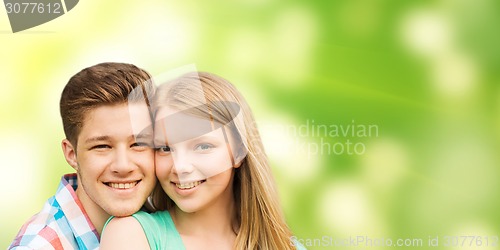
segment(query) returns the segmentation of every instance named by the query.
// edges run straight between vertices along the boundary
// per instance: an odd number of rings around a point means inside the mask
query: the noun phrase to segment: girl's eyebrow
[[[207,134],[203,134],[205,135],[202,135],[198,137],[191,139],[189,140],[198,141],[196,140],[211,139],[217,139],[215,140],[222,139],[218,136],[211,135]]]
[[[219,140],[223,139],[222,135],[214,135],[209,132],[210,133],[203,134],[197,137],[191,138],[183,141],[191,141],[196,142],[202,140],[207,140],[205,139],[212,140]]]
[[[167,140],[156,139],[153,141],[154,145],[168,145],[168,144]]]
[[[222,139],[218,136],[211,135],[207,134],[205,134],[195,138],[189,139],[180,142],[189,142],[187,141],[194,142],[198,142],[198,141],[206,139],[218,140]],[[154,145],[168,145],[168,141],[167,139],[157,138],[153,140]],[[177,142],[173,144],[180,143],[178,142]]]

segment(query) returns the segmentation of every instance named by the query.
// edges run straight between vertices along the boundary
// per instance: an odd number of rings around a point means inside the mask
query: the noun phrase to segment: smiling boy
[[[97,249],[99,245],[100,233],[105,222],[111,215],[120,217],[130,215],[140,209],[151,192],[156,182],[154,170],[154,150],[152,146],[153,132],[148,100],[155,91],[149,73],[131,64],[117,63],[102,63],[82,70],[71,78],[62,92],[60,103],[60,109],[66,138],[62,142],[62,150],[69,165],[75,169],[76,173],[63,176],[55,195],[48,200],[40,212],[32,217],[20,230],[9,249]]]

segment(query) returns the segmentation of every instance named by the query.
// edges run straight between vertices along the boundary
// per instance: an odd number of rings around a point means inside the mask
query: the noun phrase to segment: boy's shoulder
[[[84,246],[88,249],[98,248],[99,242],[99,237],[97,232],[80,205],[77,197],[72,186],[67,181],[68,176],[63,176],[60,183],[56,194],[46,201],[41,211],[30,218],[21,228],[11,245],[8,249],[72,249],[79,249],[79,246]]]

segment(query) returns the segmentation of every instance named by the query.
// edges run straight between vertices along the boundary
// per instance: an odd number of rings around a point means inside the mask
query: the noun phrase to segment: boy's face
[[[107,106],[102,106],[89,111],[86,115],[78,139],[76,154],[66,154],[69,163],[77,170],[78,178],[78,188],[76,192],[88,213],[102,213],[103,209],[107,214],[117,216],[127,216],[139,210],[151,192],[156,182],[154,166],[153,132],[147,106],[141,103],[136,103]]]

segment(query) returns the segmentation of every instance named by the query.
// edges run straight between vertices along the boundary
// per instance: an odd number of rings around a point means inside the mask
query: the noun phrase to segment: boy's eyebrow
[[[97,136],[89,138],[85,140],[85,143],[89,143],[99,141],[106,141],[110,140],[110,137],[105,135],[103,136]]]
[[[104,135],[102,136],[97,136],[89,138],[85,140],[85,143],[90,143],[100,141],[109,141],[111,140],[110,136]],[[129,139],[141,139],[145,138],[149,139],[153,137],[152,133],[139,133],[141,134],[134,135],[130,135]]]
[[[131,135],[132,138],[139,139],[144,138],[151,139],[153,138],[153,134],[151,133],[146,132],[144,133],[140,133],[135,135]]]

